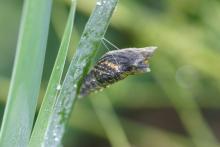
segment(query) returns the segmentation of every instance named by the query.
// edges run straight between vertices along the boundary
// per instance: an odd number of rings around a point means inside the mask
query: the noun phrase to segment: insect
[[[100,58],[96,64],[90,71],[84,79],[82,83],[82,86],[79,93],[80,97],[83,97],[91,93],[104,88],[112,84],[125,78],[129,75],[133,75],[143,73],[149,72],[150,68],[149,67],[149,59],[153,54],[156,48],[157,47],[147,47],[143,48],[127,48],[118,50],[110,51],[105,54]]]

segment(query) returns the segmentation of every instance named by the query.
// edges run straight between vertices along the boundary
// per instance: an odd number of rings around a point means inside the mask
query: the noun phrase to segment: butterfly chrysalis
[[[141,73],[145,73],[150,71],[149,64],[149,59],[153,54],[156,48],[157,47],[147,47],[143,48],[127,48],[118,50],[110,51],[103,55],[98,61],[95,65],[90,71],[84,79],[82,83],[82,86],[79,93],[80,97],[86,96],[92,92],[99,90],[108,86],[109,85],[114,83],[125,78],[129,75],[133,75]]]

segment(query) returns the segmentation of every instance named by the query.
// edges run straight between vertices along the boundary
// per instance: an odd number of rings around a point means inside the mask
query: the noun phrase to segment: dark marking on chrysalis
[[[111,51],[104,54],[84,79],[80,91],[80,97],[85,96],[93,92],[101,89],[107,87],[107,86],[125,78],[129,75],[133,75],[136,74],[149,72],[149,59],[153,54],[156,48],[157,47],[146,47],[144,48],[129,48]]]

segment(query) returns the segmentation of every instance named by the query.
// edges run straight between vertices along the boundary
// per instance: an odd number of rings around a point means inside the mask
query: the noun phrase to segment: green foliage
[[[94,109],[98,118],[102,125],[105,130],[106,134],[108,137],[112,147],[129,147],[131,146],[120,122],[120,120],[117,116],[111,103],[106,95],[102,94],[100,94],[102,98],[103,99],[91,99],[91,102]],[[112,125],[109,125],[110,124]]]
[[[27,146],[32,128],[34,118],[36,109],[37,102],[40,86],[46,48],[50,17],[52,1],[50,0],[41,0],[37,1],[33,0],[28,0],[30,1],[25,1],[19,35],[17,46],[16,58],[14,64],[13,73],[9,91],[9,93],[2,124],[0,138],[0,147],[6,147]]]
[[[157,147],[165,146],[174,147],[195,147],[218,146],[219,114],[220,101],[219,97],[220,93],[220,73],[219,66],[220,58],[219,54],[220,18],[220,3],[216,0],[186,0],[182,1],[170,0],[140,0],[136,1],[120,0],[112,19],[108,32],[105,37],[120,48],[133,47],[158,46],[158,50],[150,61],[150,67],[152,72],[142,75],[130,77],[104,90],[103,93],[93,94],[84,99],[80,100],[75,103],[74,110],[69,122],[69,126],[66,134],[63,138],[64,146],[96,146],[96,147],[122,144],[129,146],[130,144],[135,146],[146,147],[150,146]],[[22,2],[18,1],[2,0],[0,4],[0,97],[1,102],[0,110],[3,110],[9,85],[12,63],[16,41],[17,29]],[[53,67],[53,63],[56,56],[56,50],[59,45],[59,40],[62,36],[71,3],[67,1],[54,0],[52,16],[46,56],[43,77],[40,94],[41,99],[44,94],[48,76]],[[67,66],[75,51],[76,41],[83,30],[86,22],[95,4],[95,0],[79,0],[77,6],[77,12],[73,35],[70,45],[71,49],[67,55]],[[108,50],[101,48],[97,51],[99,44],[100,35],[95,46],[95,52],[90,56],[91,46],[81,45],[84,49],[81,51],[90,57],[87,61],[92,61],[96,52],[97,59]],[[29,111],[24,106],[28,105],[31,110],[35,109],[34,105],[24,104],[28,101],[35,101],[37,100],[29,96],[27,101],[23,99],[12,104],[20,103],[24,113],[28,113],[33,117],[33,111]],[[18,126],[20,121],[24,124],[33,124],[22,121],[24,115],[17,111],[14,123],[10,125],[14,134],[12,136],[19,133],[20,132],[12,127]],[[39,77],[33,80],[40,82],[40,70],[32,66],[27,72],[25,69],[22,81],[29,82],[24,80],[30,78],[26,75],[32,71],[36,73]],[[86,73],[88,68],[87,62],[77,62],[87,68],[82,70],[81,66],[74,70],[74,76],[79,70],[79,74]],[[28,58],[41,60],[39,55],[30,50],[29,56],[22,54]],[[68,114],[64,115],[63,124],[66,124],[66,117],[69,117],[70,108],[73,103],[65,101],[68,108]],[[78,91],[71,92],[75,85],[70,82],[72,85],[68,91],[74,95],[71,100],[76,101],[74,98]],[[36,15],[42,15],[49,14],[39,9]],[[36,27],[28,31],[39,32]],[[81,76],[75,81],[80,85]],[[92,33],[84,33],[84,37],[88,37]],[[75,55],[81,53],[79,46]],[[31,48],[33,50],[33,43],[29,41]],[[100,29],[97,24],[94,30]],[[82,59],[75,56],[74,60]],[[59,81],[53,87],[54,91]],[[40,20],[33,21],[39,24]],[[65,6],[60,9],[61,4]],[[32,35],[37,37],[36,33]],[[46,25],[47,21],[43,23]],[[75,89],[78,90],[80,86]]]
[[[46,138],[45,142],[45,146],[57,146],[61,144],[62,137],[63,137],[66,125],[72,109],[77,97],[77,94],[80,88],[81,80],[83,76],[87,71],[86,69],[89,65],[96,52],[98,49],[100,42],[104,36],[114,9],[117,3],[117,0],[111,0],[107,1],[103,0],[98,0],[96,7],[90,17],[86,25],[78,46],[78,47],[69,67],[63,83],[62,88],[56,102],[54,106],[53,113],[51,116],[50,124],[48,126],[48,130],[45,137]]]
[[[38,147],[40,143],[42,145],[46,144],[45,143],[47,130],[50,123],[50,118],[53,113],[53,109],[57,99],[56,98],[57,94],[59,91],[61,87],[60,82],[62,75],[66,59],[67,54],[69,47],[72,31],[74,20],[76,4],[76,1],[72,1],[71,9],[69,13],[69,15],[66,26],[61,43],[59,51],[57,55],[56,61],[54,65],[53,70],[51,74],[50,80],[47,87],[47,91],[46,92],[39,112],[31,137],[29,144],[30,147]]]

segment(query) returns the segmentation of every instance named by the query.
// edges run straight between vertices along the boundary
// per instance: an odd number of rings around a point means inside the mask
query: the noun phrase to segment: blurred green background
[[[86,98],[78,100],[70,121],[64,141],[64,147],[106,147],[110,146],[123,147],[127,146],[138,147],[191,147],[198,146],[210,147],[220,146],[217,142],[220,140],[220,119],[219,115],[220,111],[220,57],[220,2],[217,0],[120,0],[114,14],[109,28],[106,34],[106,38],[120,48],[154,46],[158,46],[158,49],[150,62],[152,72],[141,75],[131,76],[124,80],[115,84],[101,92],[92,94]],[[22,0],[0,0],[0,118],[2,118],[10,81],[14,58],[21,14],[23,2]],[[47,50],[39,102],[39,107],[47,84],[59,46],[69,9],[69,1],[59,0],[54,0]],[[77,13],[71,45],[71,49],[68,56],[67,66],[71,59],[83,28],[95,4],[95,0],[78,0]],[[100,47],[97,58],[109,50],[104,47]]]

